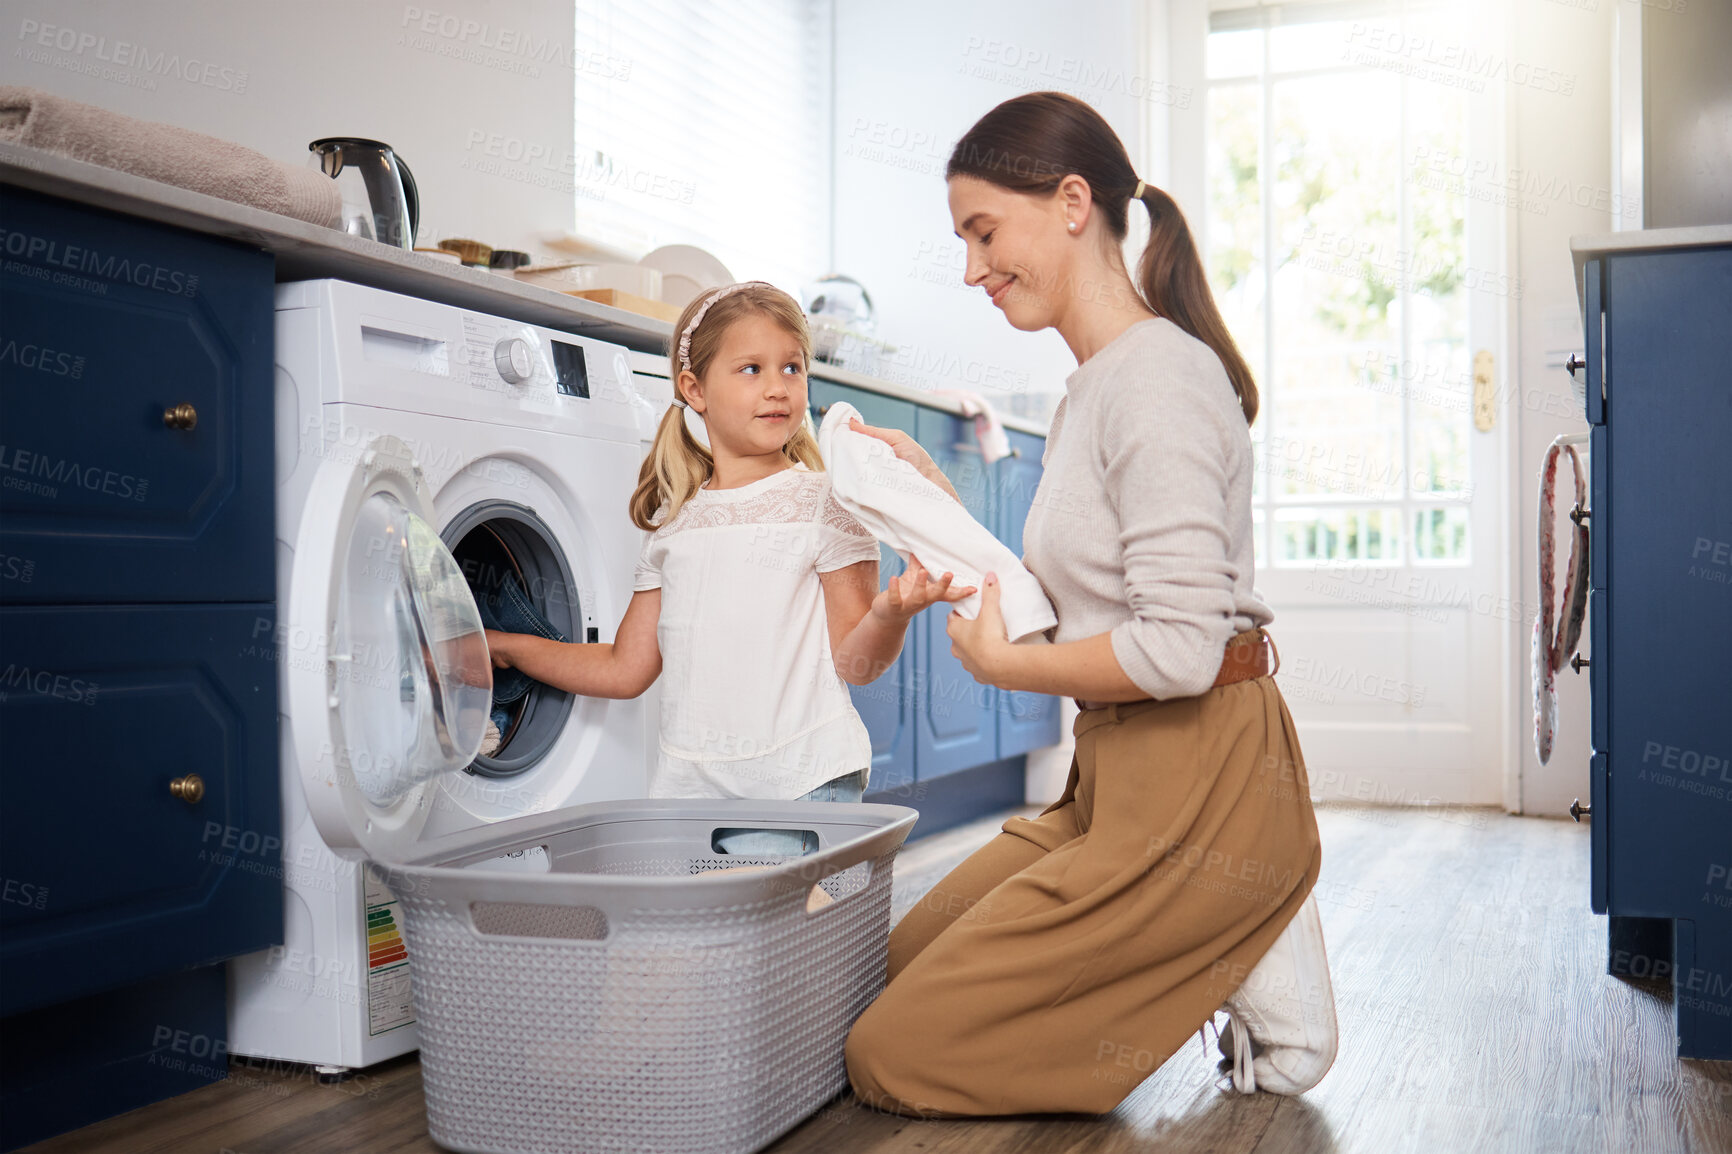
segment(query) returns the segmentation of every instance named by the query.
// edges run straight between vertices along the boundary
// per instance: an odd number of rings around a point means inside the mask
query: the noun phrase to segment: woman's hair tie
[[[1132,199],[1141,200],[1146,186],[1140,178],[1137,182],[1135,190],[1132,195]]]

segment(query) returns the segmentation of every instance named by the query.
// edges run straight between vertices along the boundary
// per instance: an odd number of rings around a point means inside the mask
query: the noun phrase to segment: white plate
[[[659,270],[662,274],[661,301],[682,307],[701,292],[733,282],[733,276],[717,258],[705,250],[692,245],[674,244],[661,247],[644,256],[639,262],[642,266]]]

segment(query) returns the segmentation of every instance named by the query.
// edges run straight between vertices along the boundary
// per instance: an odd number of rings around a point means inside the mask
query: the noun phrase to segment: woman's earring
[[[1077,228],[1077,224],[1074,220],[1067,222],[1067,226],[1070,231],[1074,232]]]

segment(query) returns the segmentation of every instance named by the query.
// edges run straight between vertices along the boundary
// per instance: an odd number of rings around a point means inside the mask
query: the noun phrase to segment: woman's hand
[[[940,580],[932,581],[927,571],[914,555],[910,554],[909,565],[903,573],[890,579],[872,601],[871,612],[886,622],[900,626],[931,605],[941,602],[956,602],[971,596],[978,588],[974,586],[952,588],[953,574],[945,571]]]
[[[948,617],[946,628],[952,643],[951,652],[977,682],[1012,689],[1017,687],[1007,683],[1020,650],[1008,640],[1000,608],[1001,586],[992,572],[984,577],[980,612],[970,621],[954,611]]]
[[[960,504],[961,500],[947,478],[922,446],[908,433],[899,429],[866,425],[858,417],[850,419],[850,429],[885,441],[892,449],[895,456],[911,464],[924,476],[946,492]]]

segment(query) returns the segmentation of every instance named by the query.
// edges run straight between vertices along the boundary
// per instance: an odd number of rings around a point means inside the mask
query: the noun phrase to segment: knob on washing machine
[[[530,349],[527,342],[521,338],[511,337],[499,341],[495,346],[494,357],[496,367],[502,378],[509,383],[520,383],[532,376],[533,364]]]

